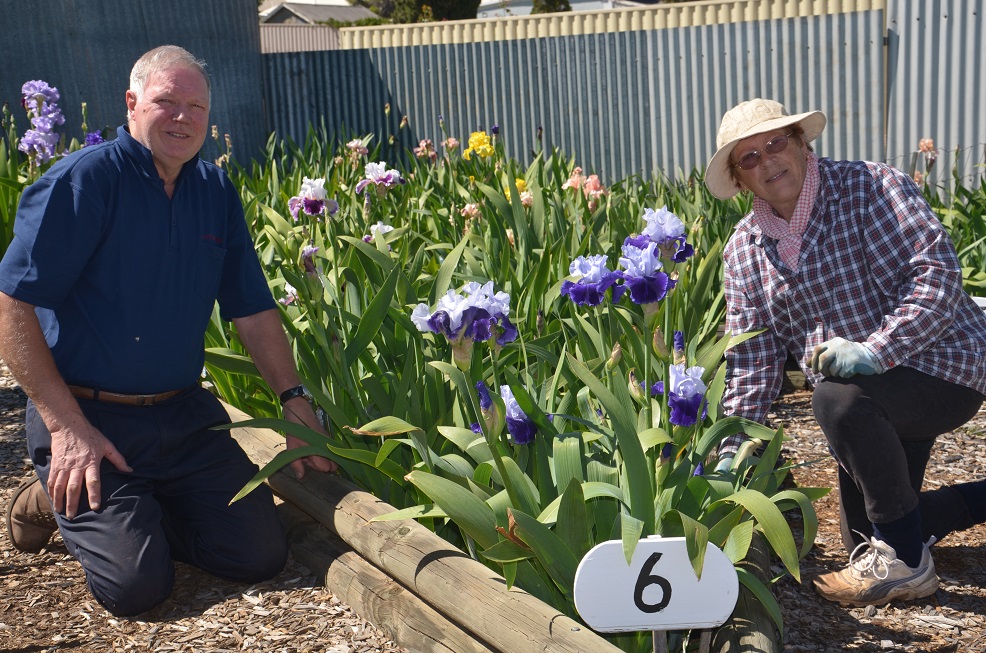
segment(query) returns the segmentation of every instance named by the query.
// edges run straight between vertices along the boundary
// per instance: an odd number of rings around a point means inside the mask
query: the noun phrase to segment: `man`
[[[718,149],[707,167],[706,184],[714,195],[725,200],[742,190],[753,193],[753,211],[739,223],[724,252],[727,329],[733,333],[763,332],[727,351],[727,386],[723,401],[726,412],[761,422],[780,389],[784,362],[792,353],[813,385],[813,411],[838,463],[843,539],[851,554],[847,569],[817,577],[815,588],[824,598],[853,605],[883,604],[895,599],[917,599],[934,593],[939,585],[928,545],[950,533],[986,521],[986,482],[980,481],[920,492],[935,437],[967,422],[982,406],[986,385],[986,316],[962,288],[962,275],[953,244],[913,181],[887,164],[818,158],[809,144],[823,131],[826,119],[818,110],[790,116],[777,101],[757,99],[739,104],[724,115],[717,137]],[[736,451],[738,443],[728,439],[719,450],[725,460]]]
[[[0,265],[0,353],[29,397],[26,415],[27,445],[39,479],[16,492],[6,517],[12,544],[25,551],[40,551],[55,529],[46,517],[52,508],[67,548],[82,563],[92,595],[115,616],[134,616],[159,604],[171,593],[175,558],[227,579],[253,583],[277,575],[286,561],[286,543],[269,490],[263,487],[230,506],[229,501],[257,470],[227,432],[209,428],[229,421],[219,401],[197,383],[202,368],[204,331],[217,300],[223,317],[232,320],[265,380],[281,397],[286,418],[321,430],[295,369],[291,351],[250,239],[237,192],[221,169],[197,158],[209,127],[210,81],[203,63],[178,46],[164,46],[147,52],[135,64],[126,96],[127,122],[112,142],[86,148],[64,158],[23,192],[15,224],[15,236]],[[332,472],[337,466],[323,457],[306,457],[292,466],[299,477],[307,467]],[[305,444],[289,436],[288,449]]]

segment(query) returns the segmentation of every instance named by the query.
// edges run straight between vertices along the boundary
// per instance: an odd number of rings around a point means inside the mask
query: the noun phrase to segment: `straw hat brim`
[[[706,171],[705,182],[711,193],[719,199],[728,199],[734,196],[739,190],[729,171],[731,153],[737,144],[746,138],[796,124],[800,124],[805,142],[811,142],[821,134],[826,124],[826,118],[820,110],[779,117],[758,123],[718,148],[710,161]]]

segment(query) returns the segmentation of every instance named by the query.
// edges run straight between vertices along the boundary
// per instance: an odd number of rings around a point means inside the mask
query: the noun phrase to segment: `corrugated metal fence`
[[[235,154],[249,159],[267,140],[258,31],[257,6],[253,0],[172,0],[164,1],[102,0],[91,2],[68,2],[64,0],[0,0],[0,13],[7,26],[0,35],[3,62],[0,66],[0,103],[8,103],[21,133],[27,128],[27,118],[19,106],[22,83],[40,78],[59,89],[66,122],[59,132],[81,139],[81,103],[88,103],[89,129],[114,129],[125,121],[125,96],[133,63],[147,50],[163,44],[178,44],[207,62],[214,81],[211,116],[221,133],[232,133]],[[203,155],[213,159],[220,152],[211,138],[207,140]]]
[[[703,166],[714,149],[714,134],[723,111],[752,96],[774,96],[794,111],[821,108],[831,120],[816,149],[831,157],[886,159],[904,169],[925,169],[925,158],[914,154],[921,138],[933,138],[938,158],[931,171],[934,182],[946,180],[955,164],[967,184],[983,175],[986,138],[986,16],[982,0],[721,0],[629,9],[402,26],[339,29],[340,50],[262,54],[255,3],[250,0],[107,0],[91,3],[0,0],[0,13],[16,26],[0,36],[5,63],[0,69],[0,102],[9,102],[22,132],[27,120],[17,109],[22,82],[41,78],[61,89],[66,133],[78,136],[82,101],[88,102],[90,128],[117,125],[123,120],[123,95],[132,62],[146,49],[164,43],[179,43],[210,63],[216,83],[212,116],[221,133],[231,133],[236,154],[242,161],[258,153],[270,131],[301,140],[309,123],[324,124],[337,135],[370,134],[397,143],[390,156],[426,137],[440,142],[444,131],[464,140],[470,131],[499,125],[509,153],[528,161],[541,127],[544,147],[556,146],[578,158],[577,163],[611,181],[635,174],[684,171]],[[406,129],[397,128],[403,115],[410,119]]]
[[[303,139],[308,123],[322,123],[341,136],[370,134],[395,140],[397,152],[424,138],[441,141],[444,131],[464,141],[470,131],[498,126],[508,153],[528,161],[541,127],[545,147],[556,146],[577,157],[577,163],[611,181],[632,175],[671,174],[703,166],[715,148],[715,132],[723,112],[740,101],[757,96],[777,98],[792,111],[822,109],[830,122],[815,148],[826,157],[889,160],[907,170],[920,138],[933,137],[940,154],[934,173],[948,172],[953,149],[962,148],[961,171],[969,180],[981,173],[982,144],[986,142],[982,37],[984,18],[980,0],[864,0],[833,2],[814,0],[727,0],[631,9],[406,26],[340,29],[343,50],[265,55],[265,96],[293,98],[270,107],[270,127],[296,140]],[[928,99],[908,104],[907,97]],[[404,115],[409,126],[398,129]]]
[[[950,178],[954,166],[965,180],[971,181],[986,176],[986,68],[986,5],[980,0],[896,0],[889,3],[887,14],[889,87],[887,95],[887,160],[909,172],[916,163],[917,170],[924,171],[927,158],[915,153],[920,138],[934,139],[938,158],[928,178],[939,184]]]

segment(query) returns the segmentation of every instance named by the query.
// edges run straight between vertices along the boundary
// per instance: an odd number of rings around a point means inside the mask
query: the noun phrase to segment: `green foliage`
[[[569,0],[534,0],[532,4],[532,14],[551,13],[572,11],[572,10]]]
[[[334,19],[330,19],[325,21],[321,21],[320,24],[324,24],[334,28],[374,26],[389,24],[393,21],[380,17],[373,17],[371,18],[364,18],[353,21],[342,21]]]
[[[476,19],[480,0],[395,0],[391,20],[395,23],[406,23],[472,19]]]
[[[507,155],[495,137],[489,150],[441,149],[437,158],[414,158],[402,172],[408,183],[379,192],[355,193],[367,162],[378,160],[311,132],[303,145],[270,141],[266,161],[248,170],[232,165],[259,251],[296,353],[299,370],[325,413],[332,438],[282,425],[340,464],[349,478],[399,509],[387,519],[415,518],[517,584],[576,619],[571,584],[578,561],[598,542],[620,538],[629,557],[642,535],[687,536],[696,574],[701,572],[705,541],[719,545],[737,564],[745,557],[753,531],[761,531],[790,574],[799,577],[798,560],[808,549],[797,546],[781,512],[798,509],[811,532],[815,521],[810,490],[778,490],[787,470],[774,468],[783,435],[735,418],[719,418],[717,408],[724,384],[723,352],[732,338],[716,333],[724,317],[720,256],[731,227],[747,210],[743,200],[714,201],[696,175],[684,181],[627,179],[594,196],[587,192],[589,181],[572,175],[577,163],[559,151],[539,152],[527,167]],[[665,300],[646,311],[626,300],[579,308],[560,292],[573,258],[604,254],[614,268],[625,237],[642,231],[644,209],[665,206],[681,218],[697,255],[683,262],[663,261],[678,282]],[[429,305],[468,282],[487,282],[510,296],[510,315],[520,337],[502,346],[478,345],[456,358],[446,336],[420,332],[409,317],[417,303]],[[277,417],[277,399],[254,377],[235,332],[216,319],[209,328],[207,370],[217,392],[233,405],[266,419]],[[673,424],[667,395],[645,396],[641,389],[669,382],[672,363],[702,366],[709,415],[691,427]],[[341,206],[335,217],[291,215],[287,204],[306,178],[323,178],[327,195]],[[722,439],[743,430],[766,446],[744,450],[725,473],[700,471]],[[519,447],[503,423],[506,389],[538,430],[533,443]],[[245,492],[291,459],[285,454],[265,467]],[[491,409],[481,410],[475,384],[490,387]],[[631,651],[642,645],[640,637],[616,636],[613,641]],[[686,334],[686,349],[669,355],[676,329]],[[318,248],[305,271],[304,248]],[[381,222],[394,230],[370,230]]]
[[[372,11],[385,18],[390,18],[395,8],[395,0],[360,0],[355,3],[367,7]]]
[[[958,184],[958,174],[957,169],[954,173],[955,183],[952,195],[941,195],[936,187],[928,185],[923,187],[925,195],[939,219],[951,236],[962,267],[963,285],[966,291],[975,296],[986,296],[986,177],[981,178],[978,187],[967,188]]]
[[[0,257],[5,252],[13,237],[14,218],[21,193],[27,182],[27,161],[17,149],[18,136],[15,122],[6,105],[4,105],[0,127],[0,185]]]

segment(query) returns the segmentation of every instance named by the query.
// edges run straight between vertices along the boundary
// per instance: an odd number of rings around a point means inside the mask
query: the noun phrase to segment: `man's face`
[[[139,99],[131,89],[126,94],[131,135],[151,151],[153,159],[160,175],[166,181],[174,181],[183,164],[193,158],[203,145],[208,130],[209,112],[209,90],[205,79],[198,70],[184,66],[176,66],[151,73],[146,80],[143,96]]]
[[[792,133],[790,126],[776,130],[756,135],[741,141],[737,144],[730,156],[731,163],[736,164],[753,151],[759,153],[759,162],[750,169],[734,168],[741,185],[771,205],[782,216],[789,220],[799,198],[807,173],[807,147],[800,137],[793,135],[789,136],[786,147],[775,153],[769,152],[768,143],[778,144],[780,138]]]

